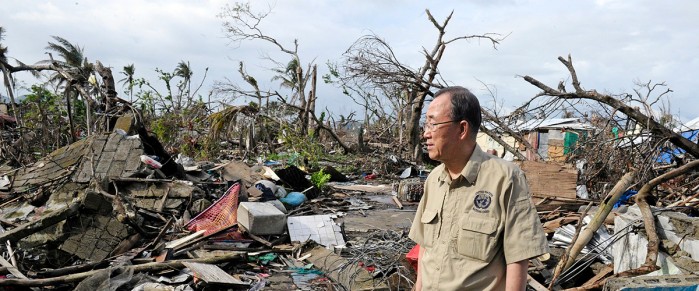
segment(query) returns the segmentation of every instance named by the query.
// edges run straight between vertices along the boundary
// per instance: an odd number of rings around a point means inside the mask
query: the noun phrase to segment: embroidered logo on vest
[[[478,212],[488,212],[492,201],[493,194],[487,191],[479,191],[475,193],[474,204],[474,210]]]

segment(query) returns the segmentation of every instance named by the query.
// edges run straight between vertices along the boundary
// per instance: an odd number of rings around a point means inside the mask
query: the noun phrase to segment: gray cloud
[[[675,92],[669,96],[673,111],[687,120],[699,115],[699,107],[693,95],[693,76],[699,65],[696,15],[699,15],[699,2],[686,0],[668,4],[656,1],[624,1],[614,0],[582,1],[507,0],[499,1],[441,1],[437,3],[418,1],[312,1],[287,0],[271,2],[272,12],[262,25],[263,29],[288,47],[298,38],[302,60],[315,60],[324,73],[327,60],[337,61],[354,40],[365,34],[378,34],[393,46],[399,58],[414,67],[422,65],[421,47],[432,49],[436,35],[424,12],[427,4],[437,19],[443,19],[453,10],[454,14],[447,31],[449,36],[494,32],[509,36],[495,50],[486,42],[457,42],[449,46],[441,67],[444,78],[452,83],[465,85],[485,94],[479,80],[497,87],[498,96],[509,106],[516,106],[536,94],[537,90],[516,75],[530,75],[550,84],[569,79],[566,70],[555,58],[571,54],[584,87],[614,93],[631,92],[635,81],[665,81]],[[154,67],[170,70],[181,60],[189,61],[200,78],[205,67],[210,68],[206,89],[216,80],[227,78],[238,81],[237,62],[245,61],[250,72],[272,89],[278,85],[269,84],[271,64],[260,57],[266,54],[284,63],[289,59],[274,46],[263,42],[248,42],[232,45],[223,37],[221,22],[216,16],[227,1],[95,1],[34,1],[8,0],[0,8],[0,14],[5,15],[2,25],[6,30],[5,44],[11,57],[30,63],[47,58],[43,51],[51,35],[57,35],[84,46],[88,58],[111,65],[116,74],[124,65],[135,63],[138,74],[154,79]],[[323,85],[319,90],[319,105],[340,111],[357,110],[334,87]],[[252,7],[263,9],[269,5],[255,0]],[[20,77],[31,83],[29,75]]]

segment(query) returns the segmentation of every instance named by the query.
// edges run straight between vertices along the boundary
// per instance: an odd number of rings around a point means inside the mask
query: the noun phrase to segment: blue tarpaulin
[[[658,158],[657,162],[669,164],[672,163],[672,159],[673,155],[680,155],[685,153],[685,151],[679,148],[674,147],[673,149],[663,149]],[[699,130],[693,130],[687,131],[681,133],[682,136],[688,139],[693,142],[697,142],[697,138],[699,137]]]

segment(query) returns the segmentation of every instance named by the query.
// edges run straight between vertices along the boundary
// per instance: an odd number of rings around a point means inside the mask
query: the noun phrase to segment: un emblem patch
[[[493,195],[490,192],[486,191],[479,191],[475,193],[474,204],[474,210],[478,212],[488,212],[491,204]]]

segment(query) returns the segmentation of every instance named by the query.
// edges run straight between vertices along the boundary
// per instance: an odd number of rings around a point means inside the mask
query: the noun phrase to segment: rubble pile
[[[629,286],[634,286],[635,290],[652,290],[656,287],[671,286],[693,288],[697,286],[696,280],[699,269],[699,258],[693,254],[698,233],[699,220],[695,206],[698,202],[696,192],[699,187],[699,180],[693,170],[699,162],[693,161],[683,165],[666,166],[659,176],[644,185],[634,185],[635,170],[626,173],[600,201],[588,200],[585,193],[576,192],[577,197],[569,198],[560,192],[575,188],[563,185],[560,190],[551,189],[544,194],[537,194],[535,188],[532,192],[545,230],[550,239],[551,255],[543,259],[546,266],[534,268],[530,284],[549,290],[557,290],[563,288],[577,288],[581,290],[622,290]],[[528,182],[533,183],[548,171],[522,166],[528,177],[535,177]],[[556,168],[562,165],[545,164],[538,167]],[[657,187],[655,195],[648,195],[653,187]],[[665,278],[683,278],[674,281]]]
[[[391,187],[365,185],[369,178],[357,176],[359,183],[349,182],[348,178],[330,166],[324,169],[331,181],[321,189],[311,182],[309,174],[292,165],[248,165],[240,161],[213,163],[168,156],[153,137],[122,122],[123,126],[108,134],[94,135],[58,150],[29,166],[7,172],[5,177],[9,182],[2,189],[1,226],[0,241],[9,260],[0,260],[2,277],[0,286],[17,286],[63,290],[195,290],[210,288],[220,289],[273,290],[327,290],[335,288],[370,290],[413,286],[414,272],[406,269],[405,254],[412,246],[405,232],[388,231],[361,242],[347,235],[343,226],[354,216],[372,219],[365,213],[379,203],[378,211],[399,210],[390,198],[384,203],[362,199],[365,193],[380,197],[391,197]],[[381,188],[382,192],[351,190],[356,187]],[[371,227],[360,225],[350,229],[363,232],[370,231]],[[405,212],[403,227],[409,222],[410,212]]]

